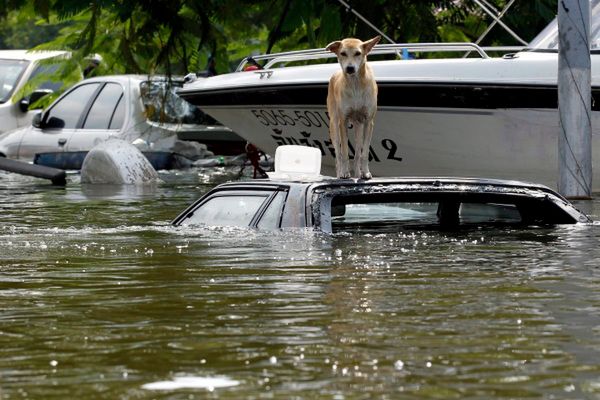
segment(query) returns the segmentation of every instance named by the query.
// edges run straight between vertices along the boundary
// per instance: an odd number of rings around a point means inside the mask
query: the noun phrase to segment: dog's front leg
[[[354,172],[354,176],[357,178],[362,178],[363,174],[362,155],[364,151],[364,137],[365,125],[364,123],[354,122],[354,160],[353,164]]]
[[[363,125],[362,144],[362,150],[360,154],[360,163],[361,177],[364,179],[371,179],[372,175],[369,169],[369,160],[370,144],[372,139],[374,126],[374,120],[370,119]]]
[[[339,134],[338,136],[338,141],[336,151],[336,157],[337,177],[344,179],[350,178],[349,161],[348,137],[347,128],[347,122],[339,118],[337,126]]]
[[[339,166],[338,177],[344,179],[350,178],[351,177],[349,165],[349,154],[348,141],[347,124],[345,121],[341,121],[338,125],[339,133],[339,144],[338,142],[339,150]]]
[[[335,154],[336,176],[338,178],[348,178],[349,174],[346,167],[344,170],[344,159],[343,152],[341,144],[342,143],[341,136],[342,136],[341,127],[343,124],[339,123],[339,119],[334,112],[330,112],[330,137],[334,150]]]

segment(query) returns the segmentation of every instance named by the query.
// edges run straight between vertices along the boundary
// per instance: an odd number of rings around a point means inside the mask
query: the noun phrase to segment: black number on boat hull
[[[388,154],[387,159],[390,159],[398,161],[402,161],[402,157],[397,157],[396,154],[398,148],[396,144],[393,140],[389,139],[383,139],[381,143],[383,148],[387,149],[388,150]]]

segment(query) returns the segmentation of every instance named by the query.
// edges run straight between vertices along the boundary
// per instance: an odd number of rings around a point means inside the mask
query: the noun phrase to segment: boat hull
[[[559,128],[557,82],[558,58],[556,53],[522,52],[509,57],[478,59],[438,59],[369,61],[378,82],[378,109],[371,149],[370,171],[376,176],[426,175],[484,177],[538,182],[556,188],[558,179],[558,140]],[[328,117],[326,111],[327,86],[329,79],[340,67],[334,64],[302,65],[261,71],[233,73],[197,81],[183,88],[180,95],[266,152],[273,154],[277,146],[285,144],[302,144],[319,148],[323,155],[323,173],[333,175],[335,160],[328,136]],[[600,142],[594,132],[600,130],[600,54],[592,57],[592,94],[593,168],[598,170],[600,157]],[[600,178],[593,185],[593,190],[600,191]]]
[[[495,109],[400,107],[380,106],[376,115],[374,134],[370,151],[370,169],[374,176],[406,176],[423,175],[480,177],[523,180],[542,183],[555,188],[558,177],[558,114],[556,109],[542,108]],[[203,106],[204,111],[268,153],[273,154],[278,146],[288,144],[304,145],[319,148],[322,154],[322,172],[333,176],[335,169],[335,157],[328,133],[328,116],[324,106],[283,104],[276,106]],[[594,169],[600,168],[600,143],[596,134],[592,137]],[[593,112],[593,126],[600,127],[600,112]],[[353,132],[350,132],[350,154],[352,158]],[[600,181],[593,186],[594,191],[600,190]]]

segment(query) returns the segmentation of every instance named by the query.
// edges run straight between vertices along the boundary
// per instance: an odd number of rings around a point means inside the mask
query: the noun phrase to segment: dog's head
[[[364,42],[358,39],[348,38],[330,43],[325,49],[336,54],[344,73],[351,75],[359,71],[366,61],[366,56],[382,37],[378,36]]]

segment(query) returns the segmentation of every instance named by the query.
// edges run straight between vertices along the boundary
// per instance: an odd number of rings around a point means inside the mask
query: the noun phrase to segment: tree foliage
[[[4,0],[0,5],[0,17],[5,18],[0,33],[3,47],[35,45],[37,49],[71,50],[73,59],[81,65],[90,54],[100,54],[104,60],[99,73],[154,73],[181,74],[205,69],[209,57],[215,57],[218,73],[230,71],[241,58],[250,54],[319,47],[342,37],[352,36],[367,39],[377,34],[374,30],[358,18],[338,0],[183,0]],[[397,42],[475,41],[492,20],[470,0],[344,0],[354,9]],[[530,40],[555,14],[557,0],[518,0],[503,20],[526,40]],[[490,33],[483,44],[517,44],[498,25]],[[508,0],[486,0],[500,11]],[[23,31],[28,40],[19,40],[18,35],[23,25],[27,25]]]

